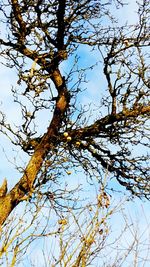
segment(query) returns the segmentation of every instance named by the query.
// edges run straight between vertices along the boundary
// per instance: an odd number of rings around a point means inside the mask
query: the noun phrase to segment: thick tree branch
[[[122,112],[112,115],[111,114],[104,117],[103,118],[96,121],[95,122],[95,123],[89,126],[82,128],[78,130],[74,130],[68,134],[74,138],[76,135],[77,137],[83,139],[81,138],[92,136],[92,137],[97,136],[101,133],[107,133],[107,127],[109,126],[113,126],[113,123],[118,122],[129,120],[129,121],[139,117],[140,116],[149,116],[150,114],[150,106],[139,106],[135,109],[128,110],[128,109],[122,111]]]
[[[58,97],[52,120],[49,126],[47,132],[43,136],[40,143],[36,147],[35,151],[30,160],[27,166],[24,171],[24,174],[18,183],[14,187],[6,196],[0,197],[0,226],[4,223],[6,219],[11,212],[18,204],[22,200],[25,195],[32,193],[33,188],[33,184],[41,167],[46,156],[51,149],[51,152],[56,145],[58,138],[58,131],[61,126],[63,118],[67,109],[69,105],[69,100],[70,100],[68,91],[66,87],[65,82],[60,73],[57,69],[52,76],[53,81],[58,91]]]
[[[11,0],[12,5],[13,15],[18,23],[19,24],[18,31],[18,42],[22,44],[24,43],[26,34],[26,23],[25,23],[21,14],[20,3],[19,5],[18,0]]]
[[[65,12],[66,0],[59,0],[59,3],[57,13],[57,21],[58,25],[57,40],[57,46],[58,50],[63,50],[64,48],[64,44],[65,28],[65,21],[64,23],[65,16]]]

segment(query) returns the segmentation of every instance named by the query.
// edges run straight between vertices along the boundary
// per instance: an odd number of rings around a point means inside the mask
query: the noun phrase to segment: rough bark
[[[9,193],[0,198],[0,225],[2,225],[5,221],[13,209],[23,200],[25,195],[31,195],[33,190],[33,184],[35,180],[45,158],[48,153],[53,147],[57,141],[58,131],[61,125],[63,117],[67,108],[69,104],[69,94],[66,88],[65,83],[58,69],[52,74],[52,79],[58,91],[58,96],[54,113],[52,120],[49,126],[47,131],[44,135],[31,158],[27,166],[24,171],[24,174],[20,180]]]

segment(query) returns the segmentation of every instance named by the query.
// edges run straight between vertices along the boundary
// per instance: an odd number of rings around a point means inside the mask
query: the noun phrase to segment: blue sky
[[[5,137],[0,134],[0,153],[1,157],[0,172],[0,183],[2,183],[4,177],[7,177],[9,189],[17,182],[21,175],[15,169],[15,161],[17,158],[17,162],[25,165],[26,161],[28,157],[23,152],[23,155],[21,151],[17,151],[16,148],[12,147],[9,141]],[[8,122],[15,124],[19,124],[21,120],[21,116],[19,108],[13,103],[13,99],[11,95],[11,87],[12,85],[16,86],[16,75],[15,70],[7,68],[1,65],[0,68],[0,93],[1,109],[6,111],[7,118]],[[132,202],[128,202],[124,207],[125,211],[132,224],[132,219],[135,224],[138,222],[139,231],[143,237],[145,233],[145,229],[150,228],[147,221],[150,215],[149,203],[145,201],[144,203],[137,199]],[[88,88],[85,96],[84,92],[80,95],[80,100],[82,104],[86,104],[91,101],[94,103],[93,108],[99,104],[99,99],[96,97],[99,93],[99,86],[96,85],[101,82],[100,71],[101,73],[101,65],[99,64],[95,69],[93,73],[89,73],[88,78],[90,80],[88,84]],[[136,13],[133,11],[136,5],[135,0],[131,0],[129,6],[126,6],[122,12],[118,10],[118,14],[120,23],[124,23],[126,21],[130,22],[131,24],[135,22],[136,18]],[[123,217],[118,212],[114,217],[113,215],[111,222],[113,230],[115,234],[114,235],[121,231],[123,223]],[[83,174],[75,174],[73,173],[72,177],[66,175],[65,179],[69,181],[70,179],[70,186],[76,186],[79,182],[84,184],[84,180],[85,178]],[[38,119],[41,129],[46,130],[47,125],[46,113],[40,115]],[[81,50],[82,54],[81,59],[82,64],[87,64],[86,57],[87,53],[89,57],[89,49],[83,48],[84,52]],[[90,63],[94,62],[97,57],[97,52],[91,52],[90,59]],[[62,68],[67,69],[67,61],[62,64]],[[115,195],[116,201],[120,201],[121,195]],[[149,235],[150,237],[150,231],[146,235],[147,242],[150,242]],[[124,237],[123,245],[128,244]],[[143,266],[149,267],[149,262]],[[130,234],[128,238],[132,239],[132,234]],[[92,195],[92,190],[87,193]],[[105,86],[105,81],[101,86]],[[42,120],[42,128],[41,126],[40,121]],[[38,254],[40,252],[36,249]],[[89,190],[88,186],[86,190]],[[144,212],[146,218],[144,218]],[[96,117],[96,111],[95,114]]]

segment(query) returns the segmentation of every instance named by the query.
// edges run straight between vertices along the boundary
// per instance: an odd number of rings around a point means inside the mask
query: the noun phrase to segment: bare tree
[[[43,203],[35,202],[26,203],[24,209],[18,214],[11,214],[1,234],[0,251],[0,262],[1,266],[6,266],[10,267],[19,266],[47,266],[51,267],[60,266],[72,267],[89,266],[122,267],[132,265],[136,267],[140,265],[143,266],[148,266],[150,258],[149,259],[150,241],[149,220],[140,208],[138,212],[142,221],[141,223],[138,216],[136,224],[124,209],[127,204],[125,199],[117,204],[110,204],[110,197],[102,190],[93,201],[93,203],[87,204],[84,208],[77,210],[68,208],[67,213],[63,211],[54,216],[53,208]],[[114,218],[116,223],[112,224],[110,219]],[[121,225],[119,221],[121,219]]]
[[[55,216],[53,210],[49,207],[47,212],[43,212],[43,209],[46,208],[43,203],[37,204],[36,206],[31,203],[31,205],[26,204],[26,206],[20,217],[13,215],[10,219],[1,235],[0,260],[1,267],[5,262],[7,266],[16,266],[24,261],[24,253],[26,260],[26,264],[33,265],[38,266],[43,265],[45,260],[45,266],[88,266],[94,259],[98,253],[98,252],[102,250],[106,241],[108,234],[108,228],[107,219],[120,207],[109,208],[110,205],[109,198],[106,194],[101,192],[93,203],[87,205],[82,209],[74,211],[73,209],[68,208],[67,213],[61,212],[59,215]],[[29,256],[30,250],[32,250],[32,243],[35,244],[37,243],[40,248],[40,258],[33,256]],[[36,252],[34,248],[31,255],[35,255]],[[40,221],[40,228],[38,226]],[[53,217],[53,223],[51,217]],[[42,242],[43,238],[45,242]],[[41,242],[37,241],[41,239]],[[44,219],[42,218],[44,214]],[[52,243],[52,245],[48,244]]]
[[[4,224],[9,215],[19,203],[29,199],[28,204],[34,199],[51,202],[54,210],[61,208],[68,208],[64,201],[71,204],[72,209],[77,201],[73,201],[73,191],[66,188],[62,181],[66,174],[71,175],[71,168],[77,170],[80,166],[92,181],[96,176],[101,186],[102,193],[104,189],[103,178],[104,171],[109,172],[110,176],[115,179],[135,196],[149,198],[150,194],[149,172],[148,159],[149,140],[148,125],[150,112],[149,97],[149,90],[150,84],[148,55],[149,37],[149,1],[145,0],[138,4],[137,21],[134,25],[125,24],[120,26],[113,14],[115,8],[120,8],[124,5],[122,1],[100,1],[88,0],[74,1],[60,0],[56,1],[40,0],[32,1],[2,0],[0,4],[1,24],[2,31],[0,41],[0,51],[1,63],[10,68],[14,68],[18,72],[17,86],[11,88],[15,103],[19,105],[22,121],[19,126],[8,123],[3,109],[0,114],[0,131],[10,139],[11,143],[29,156],[26,166],[17,166],[18,170],[22,173],[19,182],[7,193],[7,180],[4,181],[0,190],[0,225]],[[89,89],[86,73],[94,71],[99,63],[101,67],[102,84],[96,84],[99,88],[99,105],[97,109],[97,114],[92,116],[89,103],[85,106],[79,103],[80,94],[85,88]],[[96,54],[95,62],[89,62],[84,68],[81,64],[79,56],[81,47],[90,51]],[[44,110],[47,111],[47,130],[41,134],[42,120],[39,125],[37,121],[38,114]],[[68,63],[67,69],[63,70],[63,62]],[[83,249],[77,259],[79,262]]]

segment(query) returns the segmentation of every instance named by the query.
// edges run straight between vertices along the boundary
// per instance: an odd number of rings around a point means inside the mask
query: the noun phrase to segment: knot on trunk
[[[0,188],[0,197],[4,197],[7,193],[7,182],[6,177],[3,182],[1,187]]]

